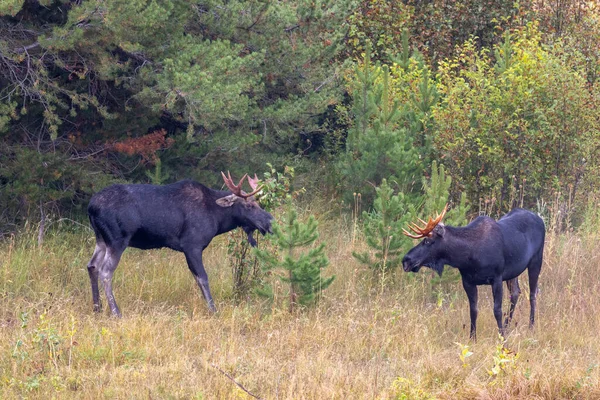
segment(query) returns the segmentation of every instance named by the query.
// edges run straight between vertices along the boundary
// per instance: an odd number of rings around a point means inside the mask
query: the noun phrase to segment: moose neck
[[[498,224],[491,218],[482,216],[477,218],[465,227],[445,227],[444,242],[445,263],[461,270],[466,269],[471,269],[476,264],[481,266],[484,259],[488,263],[497,263],[503,260],[504,256],[504,240]]]
[[[218,230],[218,234],[221,234],[226,233],[240,226],[241,226],[237,221],[232,212],[223,212],[223,218],[220,218],[219,221]]]
[[[459,227],[445,226],[444,241],[444,263],[458,269],[461,269],[470,267],[472,262],[471,258],[473,246],[476,245],[479,233],[477,229],[473,229],[469,226],[465,227]]]
[[[215,204],[216,207],[213,209],[214,215],[217,221],[217,234],[221,234],[226,233],[240,226],[241,226],[236,215],[236,206],[235,204],[230,207],[222,207]],[[214,200],[231,195],[232,193],[228,191],[223,191],[213,190],[214,194]]]

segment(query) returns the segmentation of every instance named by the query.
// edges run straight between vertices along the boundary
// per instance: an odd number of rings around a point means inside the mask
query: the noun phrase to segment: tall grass
[[[167,250],[151,251],[126,250],[115,276],[114,292],[125,317],[114,320],[107,313],[93,314],[86,264],[95,246],[92,233],[60,229],[48,235],[40,248],[37,244],[37,232],[32,230],[0,243],[0,398],[83,398],[224,399],[235,398],[295,399],[306,398],[331,399],[504,399],[527,398],[558,399],[600,399],[600,278],[600,247],[597,233],[587,230],[585,235],[548,233],[541,278],[537,322],[534,331],[527,329],[529,311],[527,278],[521,278],[522,295],[505,345],[499,344],[489,288],[481,288],[477,343],[468,342],[468,302],[459,283],[446,285],[442,298],[430,288],[431,272],[407,275],[399,271],[383,286],[350,255],[367,248],[348,220],[320,221],[321,238],[326,239],[331,273],[338,276],[315,309],[290,314],[285,307],[269,306],[254,298],[240,305],[233,299],[231,273],[226,260],[226,238],[217,238],[204,254],[218,313],[210,315],[181,254]]]

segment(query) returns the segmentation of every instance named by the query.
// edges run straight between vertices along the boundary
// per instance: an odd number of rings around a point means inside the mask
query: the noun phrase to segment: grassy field
[[[322,221],[320,231],[326,242],[331,265],[327,272],[337,277],[316,308],[291,315],[281,301],[269,306],[256,297],[237,303],[233,300],[231,271],[226,258],[226,236],[216,239],[204,254],[218,313],[210,315],[181,254],[167,250],[147,251],[127,250],[115,275],[115,294],[124,316],[119,320],[93,312],[86,266],[95,244],[90,231],[71,232],[65,227],[48,234],[42,246],[38,248],[34,231],[0,243],[0,398],[167,399],[243,399],[255,397],[274,399],[600,399],[600,245],[597,237],[579,237],[574,233],[547,236],[545,259],[541,277],[536,329],[527,328],[529,312],[527,279],[521,278],[522,295],[505,346],[499,340],[492,312],[491,289],[481,288],[477,344],[468,341],[468,303],[460,283],[450,283],[433,292],[430,271],[422,270],[417,276],[399,271],[382,284],[352,258],[351,251],[364,249],[364,242],[355,239],[345,223]]]

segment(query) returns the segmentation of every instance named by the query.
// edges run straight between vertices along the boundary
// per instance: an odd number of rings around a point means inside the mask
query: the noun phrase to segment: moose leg
[[[518,277],[510,280],[506,281],[507,288],[510,293],[510,309],[508,314],[505,320],[504,327],[507,328],[512,320],[514,311],[520,294],[521,292],[518,281]]]
[[[503,284],[501,276],[493,281],[492,285],[492,289],[494,304],[493,310],[500,334],[503,336],[505,335],[504,328],[502,324],[502,311],[503,289]]]
[[[92,291],[93,303],[93,308],[94,312],[101,312],[101,302],[99,294],[98,281],[98,272],[102,265],[103,264],[106,251],[106,245],[101,241],[97,241],[95,249],[91,259],[88,264],[87,268],[90,279]]]
[[[112,288],[112,280],[114,272],[116,269],[126,245],[122,245],[120,246],[108,246],[105,253],[104,262],[99,271],[99,277],[103,284],[109,307],[113,316],[121,317],[121,313],[117,305]]]
[[[463,279],[462,281],[464,289],[467,295],[469,301],[470,309],[470,338],[475,341],[476,339],[476,322],[478,314],[478,290],[476,285],[467,282]]]
[[[216,312],[216,308],[212,297],[210,292],[207,274],[203,265],[202,258],[202,250],[198,249],[192,249],[194,250],[184,251],[189,268],[193,275],[198,285],[199,286],[211,312]]]
[[[528,267],[528,271],[530,291],[530,328],[533,328],[535,320],[536,302],[537,293],[538,289],[538,281],[539,275],[541,271],[542,261],[542,256],[541,251],[530,263]]]

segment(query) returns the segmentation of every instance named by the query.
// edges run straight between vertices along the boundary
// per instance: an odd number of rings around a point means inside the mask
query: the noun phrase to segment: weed
[[[502,373],[508,373],[512,369],[516,368],[516,362],[519,358],[519,354],[509,349],[505,345],[506,341],[504,337],[499,334],[498,337],[498,342],[495,347],[495,350],[493,356],[493,363],[492,368],[488,370],[488,374],[493,378],[498,377]]]
[[[459,354],[459,358],[462,364],[462,367],[465,368],[468,366],[467,359],[473,355],[473,352],[469,350],[469,345],[467,345],[457,342],[454,343],[458,346],[460,350]]]

